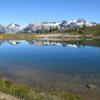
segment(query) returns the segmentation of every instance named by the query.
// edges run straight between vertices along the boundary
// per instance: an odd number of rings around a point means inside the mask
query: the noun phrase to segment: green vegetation
[[[0,91],[4,93],[9,94],[13,96],[17,97],[22,100],[81,100],[80,96],[78,96],[74,94],[71,93],[58,91],[59,92],[44,92],[36,88],[32,88],[25,86],[20,85],[16,85],[16,84],[2,78],[2,76],[0,76]]]
[[[33,34],[0,34],[0,40],[30,40],[38,38],[37,37],[37,35]]]
[[[95,25],[97,26],[89,27],[85,28],[84,33],[84,34],[88,34],[99,35],[100,37],[100,25]]]
[[[77,34],[81,34],[85,35],[83,34],[88,35],[86,34],[99,35],[100,37],[100,25],[93,26],[91,27],[86,27],[84,24],[82,28],[75,28],[71,29],[61,30],[56,29],[49,32],[56,33],[64,33],[75,34],[73,35]]]

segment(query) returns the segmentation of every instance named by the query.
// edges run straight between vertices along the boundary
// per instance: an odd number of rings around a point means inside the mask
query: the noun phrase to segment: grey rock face
[[[0,33],[40,33],[47,32],[51,32],[51,30],[53,30],[60,29],[58,30],[72,29],[82,27],[85,25],[85,26],[89,26],[89,27],[97,25],[95,24],[97,23],[87,21],[83,19],[76,19],[78,20],[73,20],[69,21],[65,20],[56,22],[43,22],[30,24],[28,25],[24,28],[23,29],[20,25],[12,23],[6,26],[0,25]]]

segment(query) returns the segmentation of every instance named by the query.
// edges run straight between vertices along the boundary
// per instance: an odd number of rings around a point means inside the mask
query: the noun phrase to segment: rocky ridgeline
[[[2,25],[0,25],[0,33],[39,33],[41,30],[41,33],[46,32],[50,32],[52,30],[56,30],[57,29],[61,30],[70,29],[77,28],[85,26],[84,25],[89,27],[97,25],[95,24],[97,23],[87,21],[83,19],[78,19],[76,20],[69,21],[65,20],[56,22],[38,22],[30,24],[23,28],[21,25],[15,24],[13,23],[6,26]]]

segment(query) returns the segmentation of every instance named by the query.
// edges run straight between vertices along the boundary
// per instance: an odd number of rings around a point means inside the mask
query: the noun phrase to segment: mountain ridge
[[[68,20],[56,21],[58,22],[54,21],[56,22],[40,22],[29,24],[25,27],[23,29],[21,25],[12,23],[6,26],[0,24],[0,33],[6,33],[4,34],[11,33],[39,33],[41,30],[41,34],[43,32],[50,32],[52,30],[56,30],[57,29],[62,30],[71,29],[80,28],[84,26],[90,27],[98,25],[94,22],[90,22],[83,19],[78,19],[74,20],[66,21]]]

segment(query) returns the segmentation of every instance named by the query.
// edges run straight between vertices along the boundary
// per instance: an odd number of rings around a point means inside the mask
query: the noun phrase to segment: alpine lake
[[[90,40],[92,39],[84,40],[77,40],[73,41],[59,40],[37,39],[25,40],[8,40],[4,39],[6,40],[0,40],[0,73],[7,79],[17,83],[18,84],[22,84],[27,85],[33,87],[35,86],[40,88],[44,90],[45,91],[60,91],[58,90],[75,92],[85,96],[88,95],[99,97],[100,89],[100,40]]]

